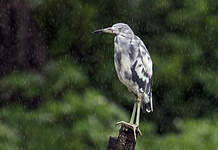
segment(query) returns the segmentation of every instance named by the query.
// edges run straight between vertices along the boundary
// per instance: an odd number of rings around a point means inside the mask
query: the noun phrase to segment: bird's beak
[[[93,33],[109,33],[114,34],[112,27],[107,27],[109,28],[99,29],[94,31]]]

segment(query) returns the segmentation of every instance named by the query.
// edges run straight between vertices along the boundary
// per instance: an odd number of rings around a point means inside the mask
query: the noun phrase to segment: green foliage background
[[[128,121],[133,104],[134,97],[128,91],[119,81],[116,75],[113,64],[113,37],[109,35],[95,35],[91,32],[99,28],[110,26],[118,22],[124,22],[130,25],[134,31],[145,43],[151,55],[154,65],[153,89],[154,109],[153,114],[142,114],[140,126],[143,136],[138,138],[136,150],[215,150],[218,146],[218,121],[217,117],[218,95],[218,42],[218,0],[212,0],[110,0],[27,0],[32,8],[33,16],[36,20],[43,35],[43,40],[47,46],[47,53],[46,62],[41,72],[29,71],[12,72],[0,80],[0,101],[6,103],[0,110],[0,149],[5,150],[70,150],[79,149],[84,150],[105,149],[109,135],[116,135],[119,128],[114,128],[116,121],[124,120]]]

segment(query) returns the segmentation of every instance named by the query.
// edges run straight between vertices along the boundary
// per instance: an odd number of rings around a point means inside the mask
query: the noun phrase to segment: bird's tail
[[[142,104],[141,107],[142,105],[142,110],[145,114],[146,111],[148,113],[153,112],[153,108],[152,95],[148,96],[145,96],[143,100],[142,99]]]

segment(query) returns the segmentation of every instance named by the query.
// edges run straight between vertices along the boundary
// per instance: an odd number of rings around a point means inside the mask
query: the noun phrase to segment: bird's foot
[[[139,125],[125,122],[126,121],[120,121],[115,124],[117,125],[123,125],[123,124],[127,126],[128,126],[133,129],[134,136],[135,138],[135,142],[136,140],[136,135],[140,135],[141,137],[142,134],[139,128]]]

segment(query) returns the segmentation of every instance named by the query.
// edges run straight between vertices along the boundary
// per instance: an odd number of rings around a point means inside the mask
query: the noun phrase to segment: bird
[[[141,131],[139,129],[140,109],[145,110],[145,112],[149,113],[153,111],[152,94],[152,73],[153,75],[152,61],[149,53],[145,45],[141,39],[136,35],[134,33],[131,28],[127,24],[123,23],[117,23],[113,25],[113,26],[101,29],[95,30],[94,33],[108,33],[114,35],[114,63],[116,72],[119,79],[128,89],[132,93],[136,96],[136,99],[133,108],[132,114],[129,122],[121,121],[117,123],[118,125],[123,124],[130,126],[134,130],[135,141],[137,133],[141,134]]]

